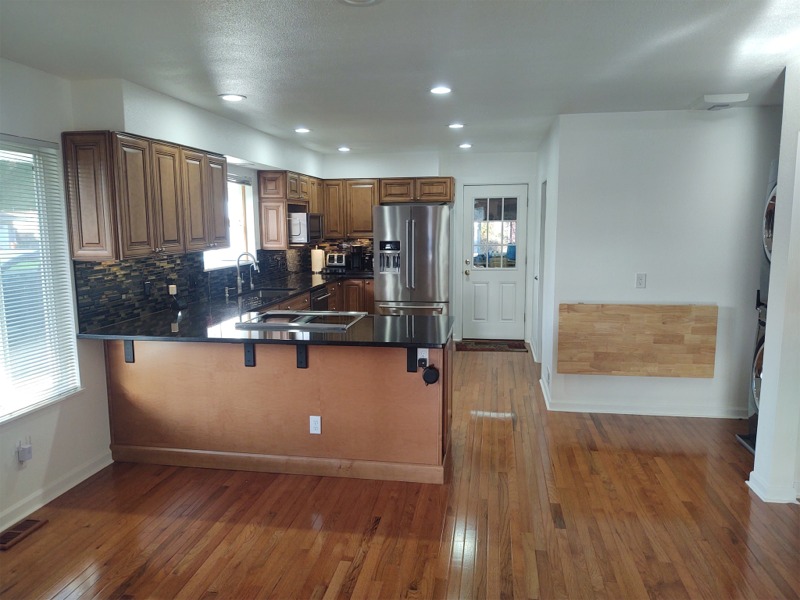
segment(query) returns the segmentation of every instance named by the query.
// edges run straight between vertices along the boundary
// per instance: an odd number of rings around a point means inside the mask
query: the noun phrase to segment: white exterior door
[[[528,190],[526,185],[496,185],[492,186],[464,186],[464,244],[461,261],[463,285],[462,307],[463,323],[462,337],[469,339],[524,339],[525,297],[525,228]]]

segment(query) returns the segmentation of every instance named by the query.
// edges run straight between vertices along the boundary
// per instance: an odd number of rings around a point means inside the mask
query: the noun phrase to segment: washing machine
[[[762,232],[762,256],[760,274],[760,288],[756,294],[756,306],[757,330],[749,381],[748,424],[748,433],[735,435],[740,443],[751,452],[755,453],[762,378],[764,349],[768,304],[768,295],[777,185],[777,161],[773,161],[771,166],[767,197],[764,203],[761,226]]]

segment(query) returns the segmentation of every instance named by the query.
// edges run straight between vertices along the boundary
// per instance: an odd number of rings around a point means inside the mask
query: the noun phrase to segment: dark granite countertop
[[[242,308],[236,298],[227,301],[223,300],[193,303],[181,311],[165,310],[79,334],[81,339],[111,339],[164,341],[242,343],[244,342],[290,344],[365,346],[443,347],[452,334],[454,318],[441,316],[387,316],[369,315],[361,319],[344,332],[272,331],[250,331],[235,329],[235,323],[257,317],[252,305]],[[293,289],[270,298],[269,304],[279,302],[295,295],[313,290],[344,277],[303,274],[295,274],[282,279],[270,282],[270,287]]]

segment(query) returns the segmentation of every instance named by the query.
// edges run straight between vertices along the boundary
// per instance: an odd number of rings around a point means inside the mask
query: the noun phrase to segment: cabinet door
[[[380,179],[380,203],[405,202],[409,202],[414,200],[415,188],[415,180],[412,178],[398,178],[394,179]]]
[[[301,185],[300,183],[301,175],[293,172],[287,172],[286,175],[287,186],[286,193],[286,199],[295,200],[302,200]]]
[[[378,204],[378,179],[359,179],[357,180],[346,180],[346,192],[347,236],[352,237],[373,237],[373,231],[372,208]]]
[[[328,299],[328,310],[335,311],[339,310],[343,310],[340,299],[340,294],[341,282],[331,283],[326,285],[327,292],[331,295]]]
[[[120,252],[122,258],[138,257],[151,255],[157,246],[155,239],[153,196],[151,187],[150,144],[147,140],[116,133],[113,136],[117,206],[119,221]]]
[[[183,196],[184,204],[184,220],[187,251],[200,251],[208,249],[207,234],[208,225],[207,204],[207,154],[182,148],[180,152]]]
[[[227,195],[227,163],[224,157],[209,155],[207,164],[209,173],[208,198],[209,234],[207,240],[213,248],[225,248],[230,246]]]
[[[323,212],[322,191],[322,180],[315,178],[309,178],[309,213],[321,214]]]
[[[259,181],[259,188],[258,193],[260,198],[286,199],[286,172],[282,171],[258,171]]]
[[[262,200],[260,203],[260,218],[261,248],[267,250],[284,250],[288,248],[288,233],[286,207],[286,202],[277,200]]]
[[[356,279],[351,279],[343,282],[342,287],[342,291],[343,297],[342,302],[344,311],[363,311],[364,301],[364,280]]]
[[[311,177],[304,175],[299,175],[299,187],[300,195],[301,199],[305,201],[309,201],[310,195],[310,183]]]
[[[371,314],[375,313],[374,312],[374,305],[375,301],[374,296],[374,281],[370,279],[364,279],[363,282],[364,289],[363,300],[363,310]]]
[[[453,201],[453,196],[454,186],[452,177],[439,177],[437,178],[420,178],[416,180],[415,198],[417,201],[430,202],[449,202]]]
[[[151,161],[153,185],[155,238],[156,248],[172,253],[185,253],[184,229],[183,224],[184,215],[182,198],[179,148],[175,146],[153,142],[151,146]]]
[[[306,293],[298,296],[293,297],[288,301],[280,305],[279,310],[308,310],[310,306],[310,293]]]
[[[344,238],[346,234],[344,219],[344,188],[342,180],[324,180],[323,185],[323,204],[324,226],[324,238],[329,239]]]
[[[109,137],[107,132],[82,132],[80,133],[64,133],[62,138],[72,256],[76,260],[90,260],[101,261],[118,259],[116,238],[116,215],[112,200],[111,169]]]

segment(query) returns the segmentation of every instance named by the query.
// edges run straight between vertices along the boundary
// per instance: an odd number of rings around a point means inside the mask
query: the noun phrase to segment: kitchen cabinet
[[[379,192],[379,181],[375,179],[349,179],[345,181],[346,197],[346,230],[347,236],[352,238],[373,237],[373,231],[372,208],[378,204]]]
[[[344,187],[344,180],[323,180],[323,197],[324,235],[325,239],[346,238]]]
[[[277,309],[280,310],[309,310],[310,306],[310,293],[307,292],[293,297],[288,300],[278,304]]]
[[[262,199],[259,204],[260,210],[259,214],[260,218],[260,234],[261,248],[265,250],[284,250],[288,248],[288,236],[286,204],[283,200],[264,200]]]
[[[156,253],[179,253],[229,245],[226,196],[226,161],[222,157],[120,132],[97,131],[93,132],[65,132],[62,137],[73,258],[77,260],[113,260],[146,256]]]
[[[154,215],[150,165],[150,144],[147,140],[116,133],[112,135],[114,162],[115,187],[117,200],[119,244],[122,257],[137,257],[150,255],[159,249],[155,241]]]
[[[330,295],[328,299],[328,310],[334,311],[343,310],[341,300],[341,289],[342,285],[341,282],[327,283],[326,290]]]
[[[454,181],[452,177],[428,177],[424,178],[403,178],[381,179],[380,203],[406,202],[452,202],[454,198]]]
[[[154,225],[156,246],[169,253],[185,253],[183,206],[183,199],[181,183],[180,150],[178,146],[161,143],[153,141],[151,148],[152,177],[154,197],[159,200],[154,203],[155,214]]]
[[[189,149],[181,148],[180,156],[184,199],[184,218],[186,229],[186,250],[197,251],[220,248],[229,246],[227,208],[227,173],[224,164],[224,158],[212,156],[202,152]]]
[[[286,172],[282,171],[258,171],[259,190],[258,190],[259,198],[274,199],[286,199]]]
[[[310,213],[319,214],[323,214],[323,183],[321,179],[310,177],[309,180],[309,192],[308,196],[309,210]]]
[[[104,261],[118,258],[116,238],[116,226],[117,220],[114,205],[111,201],[112,194],[111,175],[112,170],[110,140],[107,132],[95,132],[63,133],[62,140],[70,232],[72,257],[78,260],[89,260]]]
[[[374,313],[374,281],[370,279],[349,279],[341,282],[342,306],[344,311],[357,311],[370,313]]]

